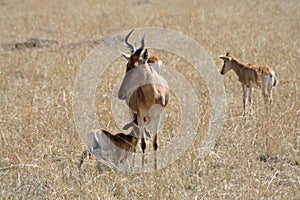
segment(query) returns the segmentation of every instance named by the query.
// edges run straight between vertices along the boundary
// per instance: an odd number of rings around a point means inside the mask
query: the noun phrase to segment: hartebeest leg
[[[265,109],[266,114],[268,114],[269,110],[269,108],[267,107],[269,107],[268,103],[269,99],[268,84],[268,80],[267,77],[264,77],[262,80],[262,94],[264,99]]]
[[[158,146],[157,141],[157,134],[155,134],[154,137],[153,141],[154,155],[154,168],[156,171],[157,167],[157,150]]]
[[[156,171],[157,168],[157,150],[158,148],[157,137],[160,121],[160,115],[157,115],[155,119],[153,121],[153,132],[154,136],[153,141],[154,157],[154,167]]]
[[[132,168],[131,166],[132,170],[134,168],[135,160],[136,148],[134,148],[132,160]]]
[[[86,150],[82,153],[78,167],[78,169],[80,169],[84,161],[84,160],[87,156],[91,156],[90,152],[87,150]]]
[[[269,110],[271,110],[271,106],[273,101],[272,92],[273,92],[272,89],[273,91],[273,86],[271,85],[268,86],[269,101],[269,106],[270,106]]]
[[[158,133],[160,124],[161,115],[162,111],[163,113],[164,107],[159,104],[156,104],[152,106],[149,112],[152,119],[152,129],[154,138],[153,139],[154,160],[154,165],[155,171],[157,168],[157,151],[158,147],[157,138]]]
[[[145,155],[146,144],[145,139],[142,135],[141,142],[141,148],[143,153],[142,156],[142,166],[144,166],[145,161],[145,157],[144,153]]]
[[[144,118],[138,115],[137,118],[138,126],[141,139],[141,148],[143,153],[142,158],[142,166],[144,166],[145,160],[145,154],[144,156],[145,152],[146,146],[145,136],[146,138],[145,134],[144,123]]]
[[[248,95],[248,90],[247,86],[243,84],[242,86],[243,88],[243,114],[242,112],[243,116],[245,116],[246,112],[246,108]]]
[[[253,87],[250,87],[249,90],[249,101],[250,105],[249,106],[249,111],[251,115],[252,112],[253,98]]]
[[[98,164],[98,169],[100,173],[103,173],[103,166],[101,160],[103,158],[99,158],[99,157],[95,155],[99,155],[101,154],[101,149],[97,149],[93,151],[93,153],[95,156]]]

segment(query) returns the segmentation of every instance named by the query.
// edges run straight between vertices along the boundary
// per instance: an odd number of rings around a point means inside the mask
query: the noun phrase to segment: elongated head
[[[221,55],[218,57],[224,61],[221,71],[219,72],[223,75],[232,69],[232,63],[233,57],[230,52],[228,52],[224,55]]]
[[[121,52],[123,56],[124,57],[128,60],[126,72],[140,65],[140,64],[144,64],[148,62],[149,56],[147,49],[145,49],[145,33],[141,41],[141,45],[137,50],[136,47],[130,42],[129,41],[129,36],[132,34],[133,30],[125,37],[125,42],[131,50],[131,54],[128,54]]]

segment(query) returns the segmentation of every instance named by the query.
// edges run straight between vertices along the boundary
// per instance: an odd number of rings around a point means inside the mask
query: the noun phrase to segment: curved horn
[[[136,47],[131,43],[128,41],[128,40],[130,36],[134,30],[133,28],[125,38],[125,42],[130,48],[132,52],[135,52],[136,51]]]
[[[226,52],[226,56],[228,56],[232,53],[229,51],[228,51]]]
[[[145,33],[142,38],[141,43],[141,47],[138,49],[144,49],[145,43],[145,39],[146,33]]]

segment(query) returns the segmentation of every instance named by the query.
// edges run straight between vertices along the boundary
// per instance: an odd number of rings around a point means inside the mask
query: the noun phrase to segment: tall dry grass
[[[226,1],[218,0],[213,2],[205,0],[199,1],[104,1],[19,1],[0,0],[0,39],[3,47],[0,54],[0,147],[0,199],[71,199],[75,198],[92,199],[267,199],[300,199],[299,137],[300,121],[296,129],[296,112],[300,108],[299,95],[300,11],[300,1]],[[260,91],[255,91],[254,107],[255,113],[251,116],[241,117],[242,103],[241,87],[233,73],[222,77],[225,85],[228,105],[226,122],[213,150],[203,159],[197,158],[197,150],[200,146],[208,126],[211,107],[207,88],[200,75],[195,74],[189,63],[181,59],[174,67],[188,79],[196,92],[201,110],[198,134],[193,144],[183,156],[173,164],[154,173],[138,174],[128,174],[108,169],[103,174],[99,174],[94,160],[84,163],[81,173],[77,168],[79,157],[85,146],[78,137],[72,115],[72,93],[77,70],[93,48],[84,44],[71,48],[66,48],[64,44],[88,40],[97,39],[137,27],[163,27],[180,31],[194,39],[211,54],[220,69],[222,64],[217,56],[230,49],[242,61],[270,64],[275,70],[279,81],[276,89],[271,118],[265,117]],[[115,74],[123,74],[120,64],[107,73],[106,85],[97,87],[97,113],[100,125],[113,132],[121,131],[113,124],[109,108],[110,98],[102,95],[111,90],[110,84]],[[45,38],[59,41],[60,45],[50,48],[11,50],[7,48],[10,43],[24,41],[31,37]],[[165,64],[171,66],[178,57],[168,53],[158,51]],[[165,129],[168,134],[172,135],[178,119],[170,117],[167,121]],[[177,102],[175,97],[168,107],[168,112],[176,112]],[[163,135],[160,139],[160,144],[167,145],[170,135]]]

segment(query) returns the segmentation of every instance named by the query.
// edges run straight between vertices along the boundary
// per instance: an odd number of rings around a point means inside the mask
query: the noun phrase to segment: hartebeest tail
[[[261,87],[263,96],[266,103],[269,101],[269,109],[271,108],[273,87],[275,87],[277,82],[274,70],[270,66],[264,65],[253,64],[251,63],[245,64],[241,62],[236,58],[229,52],[225,54],[218,57],[225,61],[224,62],[221,72],[222,75],[226,73],[232,69],[238,77],[239,81],[242,85],[243,91],[243,115],[247,114],[246,113],[246,109],[247,101],[249,98],[250,106],[250,111],[251,113],[252,106],[253,100],[252,102],[253,96],[253,89],[256,84],[257,86],[260,79],[261,83]]]

